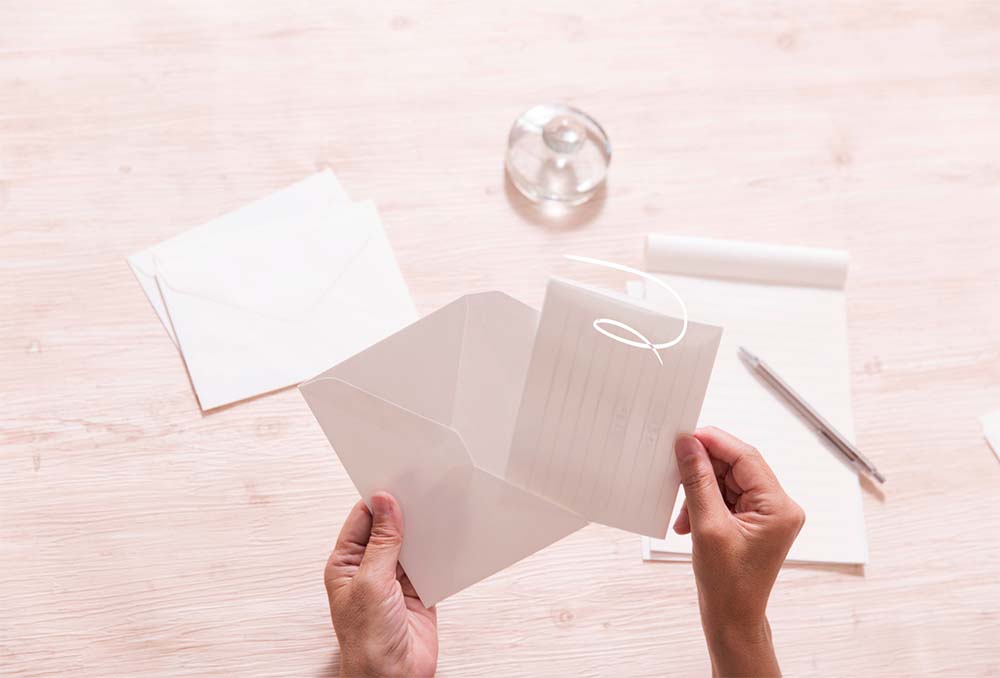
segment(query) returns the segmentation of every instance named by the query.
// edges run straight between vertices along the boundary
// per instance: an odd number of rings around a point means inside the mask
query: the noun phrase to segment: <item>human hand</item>
[[[340,646],[341,657],[340,676],[429,676],[435,673],[438,650],[436,609],[424,607],[398,561],[403,538],[403,516],[397,501],[388,493],[377,493],[372,498],[372,513],[361,500],[353,507],[342,528],[335,547],[328,560],[324,574],[332,621]]]
[[[673,528],[679,534],[691,533],[693,545],[692,561],[698,590],[701,615],[715,675],[777,675],[781,672],[774,653],[766,611],[768,599],[779,570],[805,520],[805,513],[782,489],[773,472],[756,449],[725,432],[715,428],[705,428],[676,441],[675,454],[687,498]]]

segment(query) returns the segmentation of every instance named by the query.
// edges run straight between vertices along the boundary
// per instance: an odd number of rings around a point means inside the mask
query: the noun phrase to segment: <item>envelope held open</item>
[[[464,296],[299,387],[361,495],[367,499],[376,491],[387,490],[396,497],[404,511],[405,537],[400,560],[422,601],[429,606],[575,531],[587,523],[579,516],[504,480],[503,475],[536,324],[537,311],[499,292]]]
[[[300,386],[304,397],[359,492],[367,500],[380,489],[394,494],[404,511],[405,533],[400,560],[422,601],[429,606],[514,563],[586,525],[586,516],[633,530],[627,515],[651,512],[638,504],[649,472],[661,460],[665,465],[644,506],[667,505],[666,522],[678,484],[671,451],[677,425],[694,426],[720,334],[715,327],[700,326],[684,341],[688,348],[707,355],[707,370],[685,362],[681,350],[660,369],[650,352],[617,345],[581,323],[584,317],[591,319],[594,291],[553,280],[541,318],[535,310],[500,292],[467,295],[432,313]],[[649,309],[637,309],[631,300],[610,296],[606,302],[644,316],[650,332],[660,331],[670,318]],[[528,446],[514,442],[536,437],[542,474],[519,462],[512,453],[524,455]],[[544,406],[521,407],[524,402],[536,402],[525,389],[538,389],[547,368],[553,373]],[[669,397],[677,382],[685,384],[698,406]],[[558,340],[572,346],[543,341],[549,325],[561,327]],[[686,415],[665,424],[668,406]],[[575,433],[586,430],[593,443],[577,442]],[[584,483],[605,474],[610,481]],[[583,305],[566,307],[564,302],[575,300]],[[556,492],[545,482],[559,483]],[[593,504],[601,509],[580,511]]]

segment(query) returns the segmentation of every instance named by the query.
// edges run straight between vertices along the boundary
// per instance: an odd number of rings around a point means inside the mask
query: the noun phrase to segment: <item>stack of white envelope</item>
[[[400,561],[424,604],[430,606],[577,530],[590,520],[645,534],[663,536],[679,484],[673,453],[674,439],[695,427],[721,335],[720,328],[691,322],[681,343],[661,353],[662,365],[652,351],[628,346],[594,330],[596,317],[623,321],[646,337],[674,337],[683,323],[639,301],[555,278],[549,282],[542,314],[499,291],[464,296],[301,385],[301,392],[354,483],[367,502],[376,491],[390,491],[402,505],[406,531]]]
[[[201,408],[208,410],[301,382],[332,363],[351,356],[416,319],[417,314],[374,206],[370,202],[352,203],[331,172],[327,170],[129,257],[128,261],[164,327],[181,354]]]

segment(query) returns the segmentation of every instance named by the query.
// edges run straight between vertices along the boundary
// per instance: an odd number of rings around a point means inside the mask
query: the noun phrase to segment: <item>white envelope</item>
[[[464,296],[300,386],[302,394],[365,501],[382,489],[395,495],[404,511],[405,535],[400,561],[424,604],[430,606],[583,527],[587,522],[573,512],[505,480],[509,452],[538,320],[538,312],[499,291]]]
[[[431,314],[299,387],[353,482],[367,502],[375,491],[389,491],[400,501],[406,525],[401,561],[422,601],[428,606],[523,558],[585,525],[588,519],[636,531],[663,533],[679,482],[672,449],[676,435],[694,429],[721,333],[720,328],[691,322],[682,341],[658,359],[653,351],[628,346],[595,330],[592,324],[597,317],[616,318],[650,337],[674,337],[683,322],[620,295],[553,278],[549,284],[542,314],[500,292],[468,295]]]
[[[187,253],[198,250],[201,238],[226,233],[238,238],[241,230],[255,223],[271,221],[280,217],[293,218],[334,206],[351,204],[349,198],[331,170],[327,169],[267,196],[218,217],[128,257],[128,263],[169,336],[176,346],[177,341],[156,282],[156,259],[169,260],[173,258],[183,258]]]
[[[417,318],[417,314],[373,205],[362,203],[351,205],[320,206],[311,212],[254,212],[237,228],[203,230],[192,244],[154,252],[154,277],[166,314],[202,408],[207,410],[298,383],[332,363],[347,358]]]

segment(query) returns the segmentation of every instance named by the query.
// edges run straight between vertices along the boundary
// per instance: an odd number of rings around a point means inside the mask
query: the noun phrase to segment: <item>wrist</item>
[[[340,666],[338,675],[342,678],[356,678],[361,676],[370,677],[375,677],[384,675],[377,665],[371,662],[347,656],[342,656],[340,662]]]
[[[756,619],[714,624],[705,624],[705,634],[715,674],[723,676],[736,675],[780,675],[780,671],[774,651],[769,623],[765,616]]]
[[[771,644],[771,635],[770,628],[767,618],[763,617],[739,621],[714,622],[704,621],[704,627],[707,641],[711,645],[717,645],[721,647],[749,647]]]
[[[364,643],[358,644],[340,641],[340,650],[339,677],[350,678],[361,676],[378,676],[383,674],[376,658],[366,651]]]

